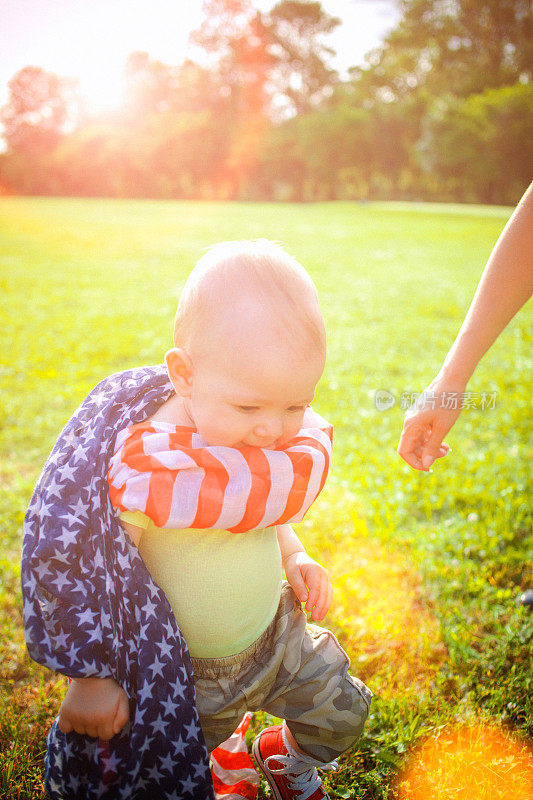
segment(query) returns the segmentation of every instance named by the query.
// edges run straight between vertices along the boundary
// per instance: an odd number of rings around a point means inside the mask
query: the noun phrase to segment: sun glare
[[[90,73],[80,76],[80,80],[79,84],[80,92],[86,102],[89,112],[94,113],[99,113],[119,110],[124,105],[125,99],[125,91],[124,78],[121,71],[101,71],[94,69]]]
[[[468,800],[530,800],[533,796],[533,752],[530,747],[513,737],[504,729],[492,724],[479,724],[470,726],[450,727],[440,731],[438,735],[428,740],[413,756],[405,772],[398,781],[399,800],[449,800],[453,798]]]
[[[401,554],[381,545],[369,536],[364,520],[354,518],[353,547],[340,549],[331,556],[328,567],[335,590],[330,618],[335,625],[343,646],[357,666],[358,676],[369,681],[376,672],[385,670],[387,677],[386,683],[380,690],[381,696],[394,696],[400,689],[404,696],[408,693],[416,693],[431,682],[447,654],[441,636],[440,624],[420,598],[420,576]]]

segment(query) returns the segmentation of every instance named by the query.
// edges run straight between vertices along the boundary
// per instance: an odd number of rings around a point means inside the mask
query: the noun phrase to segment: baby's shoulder
[[[160,406],[154,414],[149,417],[147,421],[162,422],[183,426],[190,426],[191,424],[183,405],[183,398],[175,394],[170,397],[167,401]]]

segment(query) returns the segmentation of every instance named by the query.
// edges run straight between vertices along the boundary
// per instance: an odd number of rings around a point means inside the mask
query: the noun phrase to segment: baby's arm
[[[123,520],[120,520],[120,523],[130,536],[137,547],[138,547],[143,532],[143,528],[137,526]]]
[[[278,542],[287,579],[301,602],[306,604],[305,608],[307,612],[311,612],[311,618],[315,621],[323,619],[327,612],[331,603],[332,595],[332,586],[326,571],[320,564],[309,557],[293,529],[289,524],[277,525]]]
[[[129,719],[129,702],[127,694],[113,678],[88,677],[72,679],[60,709],[58,726],[65,734],[73,730],[77,733],[108,740],[120,732]],[[143,529],[129,523],[121,522],[138,548]]]
[[[60,709],[58,726],[65,734],[73,730],[77,733],[108,740],[120,732],[129,719],[129,702],[127,694],[113,678],[88,677],[90,678],[72,679]]]

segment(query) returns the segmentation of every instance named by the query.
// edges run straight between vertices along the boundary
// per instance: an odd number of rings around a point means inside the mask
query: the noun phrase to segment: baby
[[[331,605],[332,589],[326,570],[309,556],[287,520],[301,517],[322,488],[328,470],[331,427],[309,407],[325,365],[326,349],[324,325],[314,284],[302,266],[275,243],[263,240],[252,242],[227,242],[214,246],[200,260],[185,283],[176,315],[173,345],[164,358],[174,392],[149,419],[118,433],[109,475],[111,501],[156,583],[165,592],[191,654],[198,712],[208,750],[213,750],[234,731],[245,711],[262,709],[284,720],[283,724],[264,729],[253,743],[253,754],[276,798],[318,799],[327,797],[316,769],[334,769],[336,757],[352,746],[363,730],[372,692],[348,672],[349,660],[331,632],[307,622],[302,603],[313,621],[322,620]],[[128,697],[113,678],[73,678],[60,711],[59,728],[108,740],[123,729],[129,718]]]

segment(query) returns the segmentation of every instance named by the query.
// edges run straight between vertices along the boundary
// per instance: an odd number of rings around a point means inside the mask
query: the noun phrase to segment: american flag
[[[25,637],[29,655],[40,664],[70,677],[113,677],[130,697],[130,723],[108,742],[73,732],[64,735],[56,718],[48,735],[45,762],[45,789],[52,800],[214,800],[208,757],[195,704],[193,677],[189,653],[165,594],[155,584],[135,546],[123,531],[109,498],[107,474],[117,432],[152,415],[173,392],[164,364],[118,372],[99,383],[68,420],[42,470],[25,517],[21,572]]]
[[[332,445],[332,426],[312,409],[307,407],[299,433],[277,449],[269,450],[247,446],[233,447],[208,445],[195,429],[154,421],[138,424],[118,433],[109,471],[109,490],[112,504],[122,511],[140,511],[150,517],[157,526],[178,529],[194,528],[201,529],[216,528],[238,533],[285,523],[300,522],[324,486],[330,465]]]

